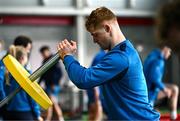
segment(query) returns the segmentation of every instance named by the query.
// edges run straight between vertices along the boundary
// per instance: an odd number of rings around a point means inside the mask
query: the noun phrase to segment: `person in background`
[[[3,60],[0,60],[0,101],[2,101],[6,96],[4,86],[4,79],[5,81],[4,77],[5,71],[5,67],[2,61]],[[3,51],[4,41],[2,40],[0,40],[0,59],[3,59],[1,58],[7,53]],[[4,107],[0,107],[0,120],[4,118],[4,116],[6,109],[6,105],[2,106]]]
[[[40,115],[40,108],[38,104],[23,90],[22,90],[14,96],[8,103],[6,109],[6,114],[4,119],[7,120],[37,120],[41,121],[43,120]],[[11,45],[13,46],[10,46],[8,53],[15,57],[24,68],[28,61],[28,53],[27,53],[25,48],[21,46],[17,46]],[[13,91],[19,87],[18,83],[16,82],[10,73],[6,70],[5,75],[5,89],[6,95],[8,95],[13,92]],[[27,71],[30,73],[31,73],[28,69]]]
[[[32,47],[32,42],[31,38],[27,37],[29,36],[22,35],[17,36],[14,40],[14,43],[12,43],[16,46],[23,46],[28,54],[28,61],[29,59],[31,53]],[[31,70],[31,65],[29,61],[27,62],[26,67],[28,70]]]
[[[28,54],[29,54],[30,54],[32,47],[32,41],[28,36],[20,35],[16,37],[13,44],[16,46],[23,46]],[[29,56],[30,55],[28,55],[28,56]]]
[[[51,69],[50,69],[46,72],[40,77],[40,82],[39,82],[40,84],[42,80],[43,81],[45,82],[46,89],[45,89],[47,94],[48,94],[53,103],[53,107],[48,109],[47,115],[47,119],[46,120],[50,121],[52,118],[53,112],[53,108],[54,108],[56,115],[57,113],[58,119],[59,121],[63,121],[64,120],[63,116],[62,111],[58,103],[58,98],[60,91],[60,84],[59,84],[62,77],[62,71],[60,65],[60,63],[55,64]],[[40,52],[42,56],[43,60],[42,64],[43,64],[49,59],[52,57],[52,54],[50,50],[49,46],[43,46],[40,48]]]
[[[147,57],[144,62],[144,74],[146,78],[148,90],[148,94],[150,103],[154,106],[155,101],[163,98],[167,97],[170,103],[170,108],[171,114],[170,112],[171,119],[175,120],[177,117],[177,106],[179,91],[178,86],[174,84],[165,84],[162,82],[165,69],[165,60],[166,60],[170,57],[171,53],[171,49],[168,46],[162,45],[161,44],[159,48],[152,51]]]
[[[165,45],[169,46],[172,50],[174,52],[178,55],[179,59],[179,64],[180,62],[180,10],[179,12],[180,4],[180,0],[171,0],[171,1],[163,5],[159,10],[156,17],[156,28],[158,40],[159,43],[163,43]],[[177,72],[180,76],[180,71],[178,71]],[[177,68],[180,69],[180,67]],[[179,81],[180,81],[180,80],[176,80]]]
[[[2,59],[6,54],[7,53],[4,49],[5,44],[4,40],[1,40],[0,38],[0,59]]]
[[[89,89],[87,90],[88,102],[88,120],[91,121],[101,121],[103,117],[102,103],[101,100],[103,95],[100,93],[102,93],[100,89],[100,87],[94,87],[96,88]],[[101,49],[96,55],[93,60],[92,63],[91,67],[92,66],[95,66],[96,65],[102,60],[105,55],[106,54],[104,50]]]
[[[57,46],[57,49],[70,79],[77,87],[83,89],[87,89],[102,85],[103,89],[103,94],[105,103],[108,109],[107,116],[109,120],[159,120],[160,115],[153,108],[148,101],[148,95],[146,82],[144,77],[142,64],[139,56],[137,52],[129,40],[125,38],[120,28],[116,17],[112,11],[105,7],[101,7],[92,11],[86,22],[86,29],[89,31],[93,38],[93,41],[99,45],[103,50],[108,50],[108,52],[99,63],[95,66],[90,67],[86,68],[80,65],[78,61],[74,59],[73,54],[77,51],[77,46],[75,41],[69,41],[66,39],[62,40]]]

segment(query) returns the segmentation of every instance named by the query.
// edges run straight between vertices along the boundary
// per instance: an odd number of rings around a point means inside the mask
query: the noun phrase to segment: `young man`
[[[28,54],[28,61],[31,53],[32,46],[32,42],[31,38],[27,37],[29,36],[20,35],[18,36],[14,39],[14,43],[12,43],[16,46],[23,46],[27,52]],[[26,68],[29,70],[31,70],[31,65],[29,61],[28,62],[26,65]]]
[[[171,119],[175,120],[177,117],[177,108],[178,96],[179,90],[177,86],[173,84],[163,84],[162,80],[163,78],[165,67],[165,60],[167,60],[171,54],[171,49],[168,47],[163,45],[158,49],[156,49],[151,52],[146,59],[144,63],[144,72],[146,79],[147,83],[149,100],[152,105],[154,105],[154,102],[159,99],[167,97],[170,101]]]
[[[4,97],[5,99],[4,85],[4,76],[0,76],[0,102]],[[3,49],[4,41],[5,40],[0,40],[0,60],[3,58],[1,57],[5,57],[3,56],[7,53],[6,52],[4,53],[3,51],[3,54],[1,53]],[[0,61],[0,75],[3,75],[5,71],[5,68],[3,63],[4,62]],[[0,116],[2,114],[1,111],[1,107],[0,110]]]
[[[62,76],[62,71],[60,65],[60,63],[56,63],[53,67],[46,72],[40,77],[40,80],[39,84],[42,81],[44,81],[46,86],[46,92],[51,99],[53,103],[53,107],[50,107],[47,112],[47,115],[46,120],[48,121],[52,120],[53,112],[54,110],[57,116],[58,116],[58,120],[60,121],[64,121],[64,120],[63,116],[62,111],[58,103],[58,96],[60,92],[60,87],[59,83],[63,75]],[[50,50],[49,46],[45,46],[47,45],[40,47],[40,52],[42,56],[43,60],[43,64],[47,62],[46,61],[52,57],[52,54]]]
[[[1,59],[2,59],[7,52],[5,51],[3,51],[4,41],[5,40],[0,40],[0,101],[1,101],[6,97],[4,85],[5,78],[4,80],[5,67]],[[3,119],[5,115],[4,115],[6,110],[6,106],[5,105],[2,107],[0,107],[0,120],[2,120]]]
[[[17,36],[14,41],[14,45],[17,46],[23,46],[27,52],[29,54],[30,54],[32,47],[32,41],[29,37],[22,35],[18,36]]]
[[[103,94],[101,92],[101,87],[94,87],[96,88],[92,88],[87,90],[88,102],[88,120],[90,121],[94,120],[92,121],[101,121],[103,118],[103,110],[101,109],[105,109],[103,107]],[[91,66],[95,66],[96,65],[102,60],[106,53],[104,50],[100,49],[100,50],[96,55],[93,60]]]
[[[180,61],[180,10],[179,12],[180,4],[180,0],[171,0],[173,1],[169,2],[163,6],[162,7],[159,11],[156,20],[157,32],[158,38],[160,43],[163,43],[171,48],[179,57],[179,63]],[[180,71],[179,72],[176,73],[179,73]],[[180,67],[179,68],[180,70]]]
[[[86,89],[101,85],[103,88],[103,92],[104,100],[108,110],[107,114],[109,120],[159,120],[159,113],[156,112],[148,102],[148,97],[146,83],[143,72],[141,61],[137,52],[134,48],[130,41],[126,39],[120,29],[118,24],[117,19],[113,12],[108,9],[104,7],[100,7],[93,11],[87,19],[86,23],[86,27],[93,37],[94,42],[98,44],[104,50],[108,49],[108,53],[104,57],[98,65],[88,68],[84,68],[76,61],[72,55],[77,51],[76,42],[72,41],[70,42],[66,39],[60,42],[57,48],[58,48],[61,59],[62,59],[68,74],[73,83],[78,87],[82,89]]]

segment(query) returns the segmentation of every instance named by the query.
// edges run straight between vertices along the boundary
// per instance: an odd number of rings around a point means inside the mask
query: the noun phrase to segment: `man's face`
[[[45,50],[41,53],[44,60],[45,59],[46,59],[50,57],[50,51],[49,50]]]
[[[27,53],[30,54],[32,48],[32,44],[30,43],[28,43],[28,44],[25,49],[26,49]]]
[[[171,49],[168,47],[164,47],[164,53],[165,59],[168,59],[170,57],[171,53]]]
[[[109,33],[105,31],[105,30],[102,26],[102,28],[90,31],[91,34],[93,38],[94,43],[97,43],[102,49],[107,50],[107,49],[110,50],[111,48],[111,38]]]

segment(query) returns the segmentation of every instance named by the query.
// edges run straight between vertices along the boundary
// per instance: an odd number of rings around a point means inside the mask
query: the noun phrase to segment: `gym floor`
[[[68,121],[72,120],[87,121],[88,119],[88,113],[87,112],[83,112],[83,113],[79,115],[75,115],[70,117],[71,114],[67,113],[69,112],[65,112],[64,115],[65,120],[69,120]],[[157,109],[159,110],[157,111],[160,111],[161,115],[161,121],[170,121],[169,114],[169,109],[168,111],[167,107],[161,107]],[[177,121],[180,120],[180,107],[177,112],[178,112],[179,116],[178,114],[178,118]],[[53,119],[54,120],[56,120],[56,116],[54,114]],[[45,115],[44,113],[43,115]]]

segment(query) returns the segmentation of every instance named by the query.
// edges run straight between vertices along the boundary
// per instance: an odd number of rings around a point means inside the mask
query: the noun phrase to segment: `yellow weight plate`
[[[30,75],[24,68],[13,56],[9,55],[7,55],[3,60],[4,63],[6,67],[11,74],[21,87],[36,101],[42,108],[47,109],[51,106],[52,106],[52,102],[51,101],[43,90],[38,84],[36,81],[33,82],[28,78]]]

